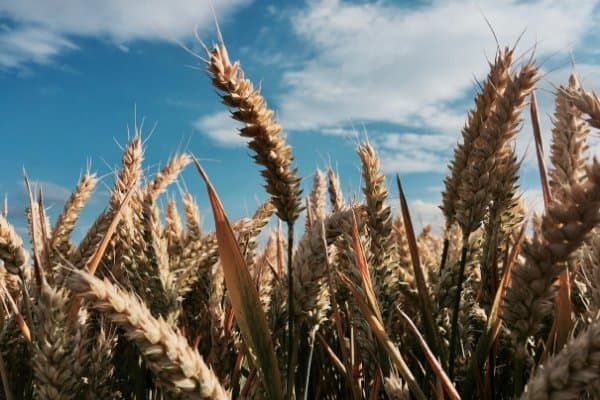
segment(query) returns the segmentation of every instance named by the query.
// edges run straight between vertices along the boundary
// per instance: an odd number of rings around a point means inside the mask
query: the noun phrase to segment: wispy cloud
[[[46,205],[61,205],[67,200],[71,193],[70,189],[56,183],[47,181],[32,181],[30,182],[32,190],[37,190],[38,188],[42,190],[44,198]],[[25,187],[23,183],[23,190],[25,190]]]
[[[443,216],[438,204],[433,202],[420,199],[415,199],[411,204],[411,212],[413,215],[413,219],[420,223],[422,227],[429,224],[436,229],[443,226]]]
[[[17,227],[21,233],[26,232],[25,226],[26,226],[25,210],[29,205],[29,201],[24,182],[17,182],[14,186],[6,187],[6,191],[2,196],[2,206],[6,195],[8,210],[9,221]],[[50,213],[54,215],[62,209],[64,203],[71,194],[71,190],[59,184],[48,181],[38,181],[34,180],[29,182],[32,189],[37,195],[37,190],[41,187],[43,194],[45,206],[52,212]]]
[[[76,48],[75,39],[80,36],[101,38],[113,41],[121,51],[128,52],[130,47],[125,44],[135,40],[170,40],[174,38],[182,39],[191,35],[196,25],[201,29],[213,26],[212,12],[209,3],[195,0],[175,0],[167,2],[161,0],[135,1],[108,0],[104,1],[84,0],[55,0],[51,1],[29,0],[0,2],[0,15],[14,22],[14,27],[10,28],[7,24],[2,25],[4,31],[0,33],[0,68],[16,68],[24,64],[33,63],[44,64],[50,62],[60,53]],[[216,12],[221,21],[225,21],[236,10],[250,3],[252,0],[221,0],[214,3]]]
[[[284,79],[290,90],[281,100],[281,115],[288,128],[315,129],[323,126],[342,125],[351,120],[388,122],[440,128],[457,125],[461,119],[452,110],[450,102],[460,99],[473,87],[473,75],[481,77],[488,69],[483,54],[494,55],[495,43],[480,11],[490,20],[503,43],[513,43],[524,28],[528,28],[522,41],[524,48],[537,42],[536,54],[540,57],[558,52],[566,54],[576,45],[594,22],[593,11],[596,1],[584,0],[574,7],[568,3],[548,0],[496,2],[490,0],[476,3],[469,1],[434,1],[419,8],[408,8],[383,2],[364,4],[347,3],[336,0],[309,1],[307,8],[297,13],[292,20],[293,28],[297,35],[313,48],[315,54],[302,65],[285,73]]]
[[[436,233],[440,233],[440,231],[443,226],[444,219],[441,211],[438,202],[428,199],[417,198],[408,202],[409,210],[411,215],[411,219],[418,235],[418,231],[427,225],[431,225]],[[391,202],[390,205],[394,214],[399,215],[401,214],[400,205],[396,202]]]
[[[15,68],[25,63],[49,64],[55,56],[63,52],[77,49],[77,47],[73,42],[59,34],[42,27],[24,26],[13,28],[5,27],[0,32],[0,69],[10,69]]]
[[[598,19],[595,0],[584,0],[575,7],[567,3],[548,0],[495,2],[491,0],[475,2],[469,0],[449,1],[434,1],[418,7],[408,7],[386,2],[361,4],[331,0],[313,0],[292,16],[292,26],[297,37],[312,49],[311,56],[299,65],[284,72],[283,80],[286,90],[279,100],[281,121],[287,129],[306,130],[327,134],[343,134],[352,120],[366,123],[381,156],[383,166],[387,171],[400,170],[406,172],[444,172],[471,104],[471,94],[475,87],[474,79],[482,79],[488,68],[485,56],[492,57],[497,46],[484,18],[489,18],[502,44],[513,44],[525,28],[519,47],[523,52],[536,44],[535,56],[539,59],[561,60],[568,67],[570,51],[582,48],[582,43]],[[373,133],[373,123],[382,123],[398,126],[397,133]],[[519,140],[518,150],[522,152],[527,147],[529,134]],[[552,97],[544,93],[541,100],[545,102]],[[543,121],[543,128],[549,128],[549,122]],[[413,135],[402,130],[421,132]]]
[[[193,122],[193,127],[217,144],[226,147],[242,147],[247,143],[247,139],[238,134],[241,124],[232,119],[229,112],[225,111],[201,117]]]
[[[425,172],[445,172],[446,168],[448,154],[454,145],[456,139],[452,136],[444,134],[391,133],[378,134],[371,137],[379,153],[381,159],[382,167],[386,173],[391,173],[401,171],[402,173]]]
[[[533,188],[524,190],[521,197],[525,206],[525,208],[528,214],[535,213],[539,215],[543,214],[544,210],[543,196],[541,189],[534,189]]]

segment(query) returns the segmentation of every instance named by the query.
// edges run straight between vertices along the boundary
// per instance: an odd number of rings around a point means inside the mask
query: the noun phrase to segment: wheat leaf
[[[256,363],[260,370],[263,385],[270,399],[283,399],[283,394],[281,383],[281,376],[265,315],[260,302],[259,295],[257,291],[219,197],[198,161],[194,157],[194,163],[206,186],[213,213],[220,258],[223,269],[227,291],[236,320],[249,351],[256,359]]]

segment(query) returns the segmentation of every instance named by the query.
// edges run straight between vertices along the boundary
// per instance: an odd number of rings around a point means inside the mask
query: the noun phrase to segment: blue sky
[[[230,56],[240,60],[249,78],[262,85],[262,92],[283,123],[308,192],[315,167],[326,168],[330,162],[339,172],[346,194],[360,192],[360,166],[355,151],[356,142],[367,137],[379,151],[391,188],[394,206],[398,202],[392,176],[400,172],[416,219],[440,225],[441,218],[437,210],[446,167],[472,101],[476,81],[487,73],[487,58],[493,57],[496,42],[484,18],[490,21],[501,44],[512,45],[524,29],[517,53],[525,53],[534,46],[545,76],[538,93],[544,134],[549,144],[552,84],[566,83],[572,58],[586,88],[600,87],[600,57],[597,27],[600,20],[598,1],[580,0],[575,8],[571,2],[543,0],[519,1],[425,1],[421,2],[313,0],[290,2],[238,0],[213,0]],[[82,227],[89,223],[104,205],[114,169],[120,164],[120,144],[127,142],[127,129],[143,120],[147,139],[146,166],[150,175],[176,151],[190,151],[201,158],[232,219],[251,214],[257,202],[266,199],[259,174],[205,73],[191,67],[204,67],[175,43],[176,39],[200,51],[192,36],[195,25],[207,44],[217,40],[209,4],[206,0],[137,1],[47,0],[0,0],[0,135],[4,147],[0,159],[0,193],[7,194],[12,222],[22,227],[23,191],[21,167],[25,167],[31,179],[42,184],[51,213],[55,215],[87,166],[104,177],[95,198],[85,212]],[[533,150],[529,145],[521,182],[532,209],[541,206]],[[195,193],[205,215],[209,216],[205,192],[192,168],[184,174],[183,182]],[[516,146],[523,155],[531,141],[530,123],[526,120]]]

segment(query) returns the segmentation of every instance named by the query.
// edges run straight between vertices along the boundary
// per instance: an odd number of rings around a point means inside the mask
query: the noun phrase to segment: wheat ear
[[[146,306],[139,299],[128,293],[124,292],[106,280],[101,280],[83,271],[75,270],[71,275],[68,281],[68,286],[71,290],[87,299],[93,307],[126,332],[128,338],[136,344],[149,368],[157,377],[159,382],[166,390],[177,393],[187,399],[229,399],[230,395],[225,391],[212,371],[204,362],[198,352],[190,347],[184,337],[161,318],[155,319]]]
[[[323,246],[322,223],[325,227],[325,240],[328,245],[332,244],[334,240],[345,232],[350,232],[353,214],[357,212],[357,219],[362,226],[364,218],[361,214],[365,211],[361,208],[357,207],[331,214],[324,219],[315,221],[311,230],[306,232],[300,241],[294,259],[294,266],[292,272],[294,276],[294,281],[293,291],[296,304],[295,310],[298,317],[306,322],[309,330],[323,321],[329,308],[329,294],[326,283],[327,275],[326,252]]]
[[[587,168],[587,180],[566,188],[564,199],[555,199],[542,219],[541,232],[534,235],[533,240],[527,240],[523,243],[522,251],[525,261],[514,268],[511,283],[506,292],[502,312],[502,316],[517,343],[524,344],[529,336],[536,334],[542,327],[544,318],[552,313],[553,299],[556,292],[555,281],[565,267],[564,263],[572,252],[580,246],[600,220],[600,163],[595,159]]]
[[[490,71],[483,84],[480,91],[475,98],[475,108],[469,112],[467,121],[462,131],[463,143],[457,145],[454,151],[454,157],[450,164],[450,175],[444,179],[445,188],[442,194],[442,204],[441,208],[446,218],[447,227],[451,225],[454,220],[456,212],[456,203],[458,199],[461,177],[468,165],[468,161],[471,156],[476,138],[480,135],[495,106],[498,97],[502,95],[509,80],[509,73],[513,54],[511,50],[505,49],[497,53],[494,63],[490,65]]]
[[[81,211],[91,196],[98,181],[95,174],[86,173],[80,180],[76,188],[67,201],[62,212],[58,218],[52,232],[50,243],[50,247],[53,254],[57,252],[64,255],[68,255],[71,249],[69,237],[75,226]]]
[[[330,168],[329,168],[327,172],[328,180],[328,190],[331,207],[332,211],[336,212],[342,210],[345,206],[343,195],[340,185],[339,179],[336,173]]]
[[[74,349],[73,333],[68,327],[68,299],[66,289],[56,290],[46,284],[42,286],[38,303],[36,308],[38,317],[40,321],[40,327],[34,331],[33,368],[36,380],[35,391],[38,397],[45,400],[72,399],[78,394],[80,384],[79,380],[82,376],[83,370],[76,371],[71,357]]]
[[[232,113],[233,118],[240,121],[245,125],[240,131],[241,136],[250,138],[249,147],[255,152],[254,160],[265,168],[261,172],[266,181],[266,189],[273,199],[273,203],[277,209],[277,215],[284,221],[290,224],[296,220],[302,208],[300,181],[296,168],[290,167],[293,160],[291,147],[285,143],[285,136],[281,134],[282,127],[274,118],[274,112],[268,109],[266,102],[261,94],[245,76],[239,62],[231,63],[225,46],[221,44],[216,46],[211,52],[208,64],[208,69],[213,78],[212,82],[215,87],[223,92],[222,99],[224,104],[237,110]]]
[[[563,91],[580,111],[588,116],[587,122],[594,127],[600,129],[600,100],[595,92],[590,92],[583,90],[577,90],[575,91],[562,89]]]
[[[570,340],[567,344],[557,355],[538,367],[535,373],[530,379],[521,398],[523,400],[578,399],[582,398],[585,391],[589,389],[600,380],[600,321],[596,320],[584,331],[575,338]]]
[[[359,146],[357,151],[362,163],[362,175],[364,182],[363,192],[365,196],[366,209],[368,216],[367,227],[370,239],[370,252],[368,262],[374,277],[374,288],[379,297],[380,304],[385,318],[392,309],[395,295],[398,289],[398,275],[392,258],[396,251],[392,236],[392,226],[391,207],[386,203],[388,196],[388,191],[384,174],[380,167],[380,162],[374,149],[369,143],[364,143]]]
[[[312,189],[308,199],[310,205],[307,210],[306,229],[310,229],[310,225],[308,215],[311,215],[312,220],[316,220],[324,218],[326,213],[326,199],[325,201],[326,184],[324,175],[320,169],[317,169],[314,175]]]
[[[192,196],[189,192],[185,192],[182,197],[186,223],[186,230],[185,234],[184,243],[188,244],[188,243],[199,240],[202,236],[202,232],[200,214],[198,205]]]
[[[19,274],[27,262],[28,258],[28,254],[23,245],[23,242],[21,238],[16,232],[13,226],[6,220],[4,216],[0,215],[0,258],[4,263],[6,270],[13,274]]]
[[[128,191],[133,187],[139,184],[142,175],[142,171],[141,167],[143,159],[143,150],[141,136],[137,131],[137,126],[136,128],[136,133],[126,148],[122,156],[122,167],[116,178],[114,187],[111,193],[110,208],[115,209],[119,208]]]
[[[550,158],[553,166],[549,174],[549,183],[553,198],[562,197],[562,188],[567,185],[578,184],[585,176],[585,169],[587,144],[586,140],[589,133],[589,126],[582,118],[582,113],[566,93],[581,93],[582,90],[576,77],[573,73],[569,79],[568,88],[560,88],[555,97],[555,109],[553,121],[551,152]]]
[[[181,220],[177,207],[177,205],[174,199],[169,199],[166,204],[165,209],[165,220],[166,224],[163,232],[163,236],[167,242],[169,256],[170,258],[182,251],[182,238],[183,232]]]
[[[518,75],[510,79],[502,96],[497,99],[495,107],[485,127],[479,136],[473,141],[473,150],[461,175],[461,180],[456,210],[456,218],[461,227],[463,234],[467,235],[475,230],[482,221],[490,201],[491,184],[494,180],[495,168],[499,161],[508,156],[507,149],[509,143],[515,136],[520,125],[520,114],[527,98],[533,90],[535,84],[539,78],[537,67],[531,62],[522,67]]]

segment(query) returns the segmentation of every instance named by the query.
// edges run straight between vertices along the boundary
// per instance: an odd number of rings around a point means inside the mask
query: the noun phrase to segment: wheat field
[[[230,222],[213,186],[194,154],[177,154],[155,175],[144,177],[142,133],[138,128],[123,152],[121,170],[116,174],[108,203],[78,244],[70,239],[80,214],[99,180],[91,171],[82,176],[56,221],[48,220],[42,194],[28,187],[28,238],[21,237],[4,214],[0,215],[0,313],[0,371],[3,399],[410,399],[600,399],[600,176],[600,163],[588,152],[587,137],[600,126],[600,100],[591,88],[583,87],[575,74],[555,87],[549,162],[546,168],[534,92],[542,76],[533,58],[518,62],[513,48],[499,48],[476,95],[448,167],[440,207],[446,220],[439,236],[430,225],[415,233],[399,176],[388,182],[375,149],[366,141],[356,147],[361,168],[362,193],[343,196],[340,178],[332,168],[315,171],[311,192],[304,196],[291,148],[274,113],[237,61],[232,62],[222,41],[199,57],[232,118],[244,124],[238,133],[245,138],[262,175],[269,198],[251,217]],[[513,144],[526,120],[531,118],[544,200],[544,214],[532,216],[524,206],[517,182],[521,165]],[[161,198],[186,167],[196,169],[207,190],[214,219],[214,232],[204,232],[193,193],[184,192],[178,200]],[[389,184],[398,186],[400,199],[389,198]],[[398,215],[392,214],[392,204],[401,206]]]

